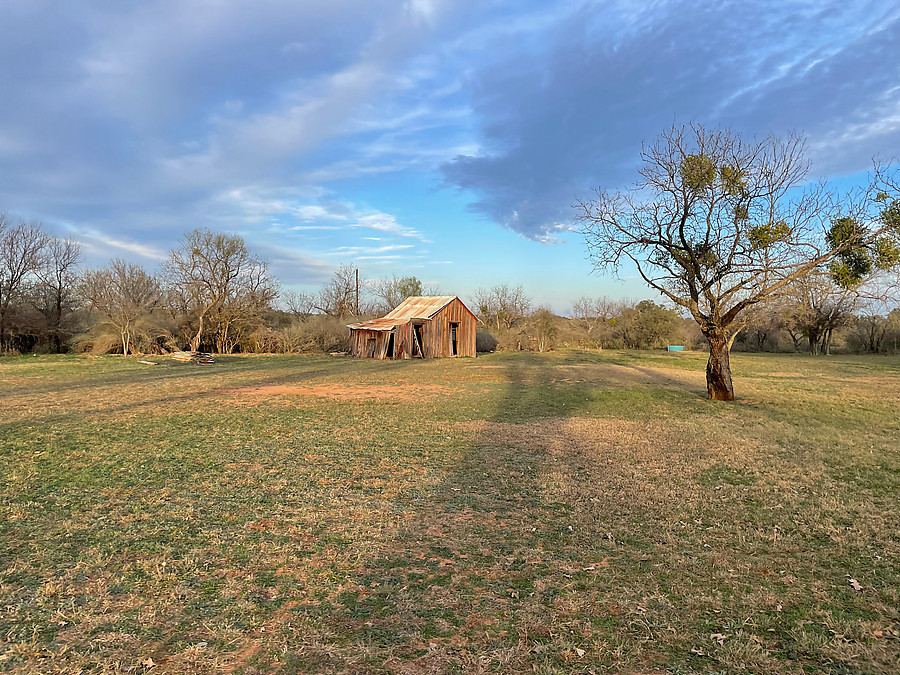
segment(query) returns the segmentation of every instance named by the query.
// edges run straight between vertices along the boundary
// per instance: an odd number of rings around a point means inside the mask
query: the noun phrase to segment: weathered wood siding
[[[451,323],[457,323],[457,356],[468,356],[472,357],[476,356],[475,336],[477,319],[457,297],[433,317],[431,321],[425,323],[423,327],[424,344],[426,357],[446,357],[451,356]]]
[[[425,358],[444,357],[451,356],[451,323],[457,323],[457,356],[475,357],[476,353],[476,344],[475,339],[477,319],[465,306],[457,297],[429,320],[421,320],[413,319],[396,327],[391,331],[377,331],[361,329],[351,329],[350,354],[357,357],[382,359],[391,358],[413,358],[414,351],[414,325],[421,325],[422,345]],[[393,331],[394,336],[393,354],[389,354],[390,336]],[[370,341],[374,339],[374,350]]]
[[[389,331],[373,331],[356,329],[351,331],[350,340],[350,355],[360,358],[373,358],[380,359],[391,358],[387,353],[391,332]],[[374,340],[374,350],[370,350],[370,340]]]

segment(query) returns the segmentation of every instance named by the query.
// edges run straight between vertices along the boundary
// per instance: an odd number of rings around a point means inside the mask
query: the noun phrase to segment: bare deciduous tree
[[[514,323],[524,317],[529,311],[531,304],[531,299],[526,295],[522,286],[511,287],[506,284],[493,287],[492,291],[497,299],[499,313],[499,317],[507,329],[510,329]]]
[[[120,337],[124,356],[128,356],[131,350],[137,325],[158,307],[163,297],[163,291],[158,280],[138,265],[130,264],[120,259],[114,259],[108,268],[87,271],[83,278],[83,293],[90,304],[90,309],[100,315],[102,321],[115,328]]]
[[[609,323],[612,318],[621,313],[626,303],[618,302],[606,297],[589,298],[583,296],[574,302],[570,313],[579,327],[585,330],[589,339],[593,339],[597,330],[602,326]]]
[[[747,309],[742,333],[738,340],[743,340],[746,346],[757,351],[764,351],[771,345],[777,345],[779,334],[786,329],[785,321],[790,312],[786,310],[784,303],[769,302],[760,304]]]
[[[293,291],[286,291],[281,293],[281,303],[285,310],[296,318],[306,318],[310,316],[316,308],[317,298],[315,294],[309,293],[300,293]]]
[[[732,132],[693,126],[671,128],[641,152],[640,181],[627,193],[597,191],[595,199],[578,202],[579,218],[595,270],[616,271],[623,262],[634,266],[647,284],[690,313],[708,342],[707,388],[710,399],[732,401],[734,396],[730,366],[730,348],[745,319],[748,308],[780,292],[798,279],[833,264],[833,275],[846,270],[846,281],[855,281],[854,253],[878,249],[890,227],[884,220],[873,221],[862,206],[851,212],[840,208],[822,186],[804,187],[808,170],[804,140],[793,135],[784,140],[770,137],[760,141],[746,141]]]
[[[341,318],[355,314],[358,303],[357,284],[357,271],[354,266],[347,264],[342,264],[337,269],[331,279],[319,293],[314,309],[334,317]]]
[[[234,303],[243,306],[237,299],[249,295],[264,295],[270,299],[274,296],[275,283],[268,276],[267,261],[252,254],[241,237],[224,233],[215,233],[205,228],[198,228],[186,234],[180,247],[171,251],[165,269],[167,279],[182,297],[192,313],[196,322],[196,332],[190,341],[190,350],[199,351],[204,333],[214,314],[224,311],[225,304]],[[265,286],[266,293],[260,293]]]
[[[533,337],[537,351],[544,352],[551,349],[554,340],[558,332],[558,318],[549,307],[539,307],[532,314],[530,318],[530,322],[533,328]]]
[[[38,222],[20,222],[14,225],[0,213],[0,350],[7,348],[7,334],[10,315],[16,304],[21,301],[25,285],[29,277],[36,274],[42,267],[46,253],[45,249],[50,238]]]
[[[500,284],[489,289],[479,288],[474,292],[474,304],[477,312],[482,320],[489,324],[495,325],[498,331],[503,328],[510,330],[515,323],[527,315],[532,301],[525,293],[521,285],[511,287],[507,284]]]
[[[62,352],[64,328],[67,315],[71,314],[76,296],[77,276],[77,267],[80,261],[82,249],[79,243],[70,238],[51,237],[47,242],[43,263],[37,272],[39,282],[35,298],[38,312],[43,316],[52,346],[57,353]]]
[[[389,312],[409,297],[439,295],[438,289],[428,286],[414,276],[402,277],[394,276],[390,278],[376,279],[370,283],[370,287],[377,301],[376,309],[378,313]]]
[[[472,304],[478,317],[485,323],[490,324],[494,323],[498,313],[496,300],[493,295],[488,289],[482,288],[478,288],[473,292]],[[497,322],[497,328],[499,331],[499,322]]]
[[[860,294],[853,288],[844,288],[834,282],[828,275],[810,275],[793,284],[786,294],[786,299],[789,304],[788,320],[792,329],[803,335],[807,339],[811,355],[830,354],[833,334],[835,329],[849,324],[860,301]]]
[[[220,353],[232,353],[241,338],[245,337],[265,324],[265,315],[277,294],[277,288],[274,282],[268,275],[265,265],[254,267],[246,274],[242,284],[236,287],[217,308],[213,316],[215,331],[216,350]]]
[[[856,317],[854,323],[855,337],[863,351],[867,353],[878,353],[881,351],[891,325],[891,317],[873,313],[865,313]]]

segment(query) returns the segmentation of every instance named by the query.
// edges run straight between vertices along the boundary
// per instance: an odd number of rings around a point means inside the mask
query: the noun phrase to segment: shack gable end
[[[475,356],[475,338],[477,318],[457,297],[454,300],[435,313],[425,327],[427,338],[426,355],[431,354],[439,357],[462,356]],[[456,336],[456,344],[454,350],[453,339],[454,327]]]

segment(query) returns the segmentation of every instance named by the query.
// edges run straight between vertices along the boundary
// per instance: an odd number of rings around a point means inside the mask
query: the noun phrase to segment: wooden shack
[[[350,325],[350,355],[360,358],[397,359],[465,356],[475,357],[476,353],[476,327],[477,319],[457,296],[415,296],[408,298],[384,317]]]

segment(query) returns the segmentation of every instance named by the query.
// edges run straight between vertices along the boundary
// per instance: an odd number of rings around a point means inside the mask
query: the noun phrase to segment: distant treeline
[[[38,222],[13,222],[0,215],[0,355],[30,352],[163,353],[188,349],[221,353],[248,352],[296,353],[346,351],[348,344],[347,322],[384,314],[409,296],[440,294],[413,276],[360,280],[356,268],[343,264],[317,293],[301,294],[282,290],[269,271],[268,262],[250,251],[241,237],[198,229],[187,233],[156,273],[116,258],[99,270],[83,268],[81,244],[49,234]],[[479,289],[464,302],[479,316],[478,350],[547,350],[560,347],[640,349],[658,349],[674,343],[700,349],[706,344],[694,321],[649,300],[621,301],[604,298],[580,298],[563,317],[545,307],[535,306],[520,285],[505,284]],[[833,350],[878,353],[900,352],[900,308],[873,311],[860,295],[839,289],[825,279],[811,278],[753,314],[734,345],[739,350],[828,352]]]

